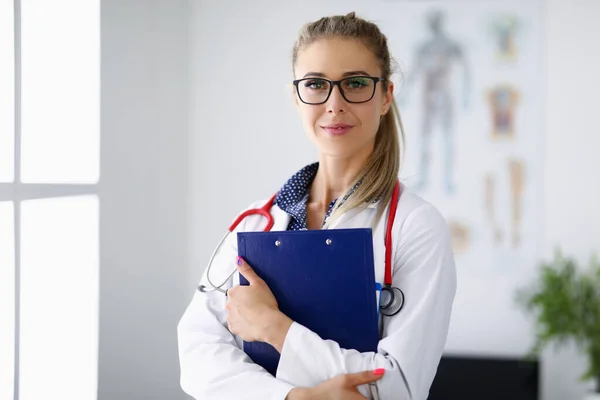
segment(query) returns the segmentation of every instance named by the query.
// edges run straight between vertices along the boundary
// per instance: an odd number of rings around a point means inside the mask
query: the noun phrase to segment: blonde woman
[[[282,313],[269,287],[237,254],[235,235],[231,235],[214,257],[211,278],[219,282],[236,268],[251,284],[240,287],[238,275],[234,273],[224,286],[227,296],[219,291],[197,292],[179,323],[178,332],[182,389],[196,399],[318,399],[360,399],[369,398],[426,400],[445,346],[456,288],[456,272],[447,224],[435,207],[402,187],[391,228],[393,281],[407,299],[400,312],[385,319],[377,352],[362,353],[341,347],[334,341],[326,340]],[[275,223],[271,230],[288,230],[373,227],[376,281],[384,282],[385,223],[378,223],[390,207],[399,172],[402,126],[393,95],[391,60],[386,38],[376,25],[352,14],[326,17],[304,26],[293,48],[292,66],[295,103],[307,135],[318,149],[318,161],[307,165],[282,185],[270,210]],[[243,341],[261,341],[271,344],[281,355],[275,377],[253,362],[243,351]],[[235,230],[251,231],[264,229],[263,216],[249,216]],[[251,206],[260,207],[267,201],[262,199]],[[201,284],[209,286],[205,271]]]

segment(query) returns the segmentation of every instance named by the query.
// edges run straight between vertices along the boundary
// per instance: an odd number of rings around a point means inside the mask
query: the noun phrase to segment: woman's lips
[[[353,127],[352,125],[342,124],[333,124],[331,125],[321,126],[322,129],[330,135],[333,136],[340,136],[345,134],[350,131]]]

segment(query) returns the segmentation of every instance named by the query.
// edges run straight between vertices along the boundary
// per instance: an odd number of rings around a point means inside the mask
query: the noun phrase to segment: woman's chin
[[[360,151],[354,147],[349,146],[345,146],[337,145],[339,146],[334,146],[328,145],[330,146],[319,146],[319,154],[332,158],[350,158],[360,153]]]

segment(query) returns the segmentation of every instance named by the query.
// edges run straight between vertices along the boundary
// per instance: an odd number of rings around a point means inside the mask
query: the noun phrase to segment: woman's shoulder
[[[394,231],[415,232],[425,232],[436,233],[443,236],[449,236],[448,223],[439,208],[419,195],[407,189],[404,189],[399,199],[395,217],[394,226]]]
[[[425,271],[442,267],[450,272],[454,269],[453,248],[449,226],[442,212],[433,204],[417,194],[405,191],[400,197],[393,230],[394,240],[394,259],[397,267],[405,272],[420,270]]]

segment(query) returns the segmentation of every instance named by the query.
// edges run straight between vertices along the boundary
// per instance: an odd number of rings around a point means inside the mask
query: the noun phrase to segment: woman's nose
[[[326,103],[327,111],[336,114],[345,112],[347,106],[347,102],[343,97],[340,90],[339,86],[335,85],[334,86],[331,93],[329,98]]]

